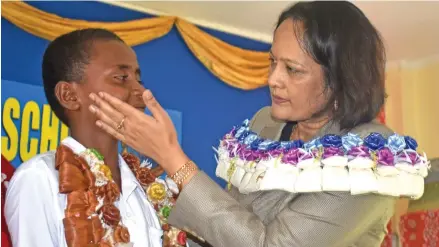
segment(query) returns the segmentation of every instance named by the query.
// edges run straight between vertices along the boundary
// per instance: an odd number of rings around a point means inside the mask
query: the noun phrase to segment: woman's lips
[[[279,97],[279,96],[272,95],[272,102],[276,104],[280,104],[287,103],[288,101],[287,99]]]

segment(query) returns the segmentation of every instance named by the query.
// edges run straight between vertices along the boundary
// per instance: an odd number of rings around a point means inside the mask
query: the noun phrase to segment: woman
[[[392,215],[395,196],[401,195],[417,197],[422,193],[423,183],[419,184],[419,176],[414,176],[418,186],[416,191],[399,191],[398,176],[394,176],[397,157],[401,157],[400,167],[404,167],[404,157],[416,150],[415,140],[395,135],[386,127],[374,122],[385,100],[384,84],[385,54],[382,41],[377,31],[361,11],[350,2],[299,2],[281,14],[275,32],[270,54],[271,65],[268,82],[273,104],[262,109],[247,123],[227,134],[220,144],[217,175],[229,181],[229,190],[225,191],[216,184],[187,157],[177,142],[176,132],[170,120],[150,91],[146,90],[142,96],[153,117],[146,116],[107,94],[89,95],[95,103],[90,109],[100,120],[95,124],[140,152],[156,160],[180,187],[181,192],[168,220],[174,226],[195,232],[215,247],[250,246],[304,246],[308,247],[379,246],[385,234],[385,226]],[[416,163],[424,168],[427,160],[415,153]],[[374,174],[373,164],[378,164],[378,172]],[[373,177],[382,173],[387,172],[387,176]]]

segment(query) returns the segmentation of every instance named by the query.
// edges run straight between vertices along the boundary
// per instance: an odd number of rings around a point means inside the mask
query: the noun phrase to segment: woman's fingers
[[[126,140],[124,135],[113,128],[109,125],[102,121],[98,120],[96,123],[96,125],[117,139],[129,145],[129,143],[126,143]]]
[[[160,122],[163,123],[165,122],[168,117],[166,112],[157,101],[150,90],[145,90],[142,95],[143,100],[146,106],[150,111],[155,119]]]
[[[117,117],[117,115],[110,115],[113,114],[120,114],[123,116],[129,116],[138,112],[138,110],[130,105],[111,95],[107,93],[103,92],[99,92],[99,97],[94,101],[100,103],[104,106],[109,106],[109,108],[104,109],[110,111],[105,113],[111,117]],[[97,106],[101,107],[100,105]]]
[[[119,125],[123,118],[123,117],[119,119],[121,119],[118,124],[118,122],[115,121],[119,121],[117,119],[113,119],[106,115],[105,112],[101,111],[98,107],[94,105],[90,105],[89,108],[90,111],[94,114],[95,114],[98,119],[103,122],[107,125],[111,126],[114,129],[118,129]]]
[[[123,112],[122,112],[117,108],[113,108],[112,104],[107,103],[107,98],[100,97],[93,93],[91,93],[89,97],[92,99],[97,108],[94,109],[90,108],[91,111],[95,110],[95,114],[102,120],[111,125],[111,122],[106,121],[100,116],[105,116],[109,119],[117,123],[117,124],[121,122],[124,117],[128,115]],[[113,97],[115,101],[116,100],[122,102],[118,99]]]

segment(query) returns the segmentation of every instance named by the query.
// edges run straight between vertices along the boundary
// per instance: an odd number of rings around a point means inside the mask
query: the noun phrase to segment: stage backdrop
[[[192,54],[174,27],[168,35],[150,42],[133,47],[137,55],[146,87],[150,88],[164,107],[180,113],[182,146],[189,156],[204,170],[218,182],[214,175],[215,163],[212,147],[218,145],[219,140],[232,126],[253,115],[256,111],[270,102],[267,88],[245,91],[232,88],[212,75]],[[60,126],[54,127],[52,115],[42,96],[41,62],[43,53],[49,42],[23,31],[2,18],[1,22],[2,32],[1,66],[2,79],[26,84],[26,90],[19,90],[12,84],[2,82],[2,154],[13,160],[13,165],[18,165],[21,158],[26,159],[36,153],[55,148],[55,143],[67,134],[67,129]],[[125,21],[140,18],[151,17],[145,14],[97,2],[31,2],[29,4],[42,10],[62,17],[95,21]],[[211,30],[202,29],[207,32],[231,44],[247,49],[268,51],[270,45]],[[15,140],[16,150],[10,146]],[[19,99],[15,103],[13,98]]]

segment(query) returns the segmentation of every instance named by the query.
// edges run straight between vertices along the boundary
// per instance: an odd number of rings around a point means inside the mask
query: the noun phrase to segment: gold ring
[[[125,119],[125,117],[123,117],[123,118],[117,127],[117,130],[121,130],[123,127]]]

